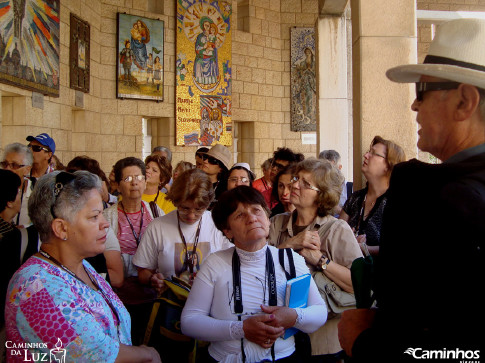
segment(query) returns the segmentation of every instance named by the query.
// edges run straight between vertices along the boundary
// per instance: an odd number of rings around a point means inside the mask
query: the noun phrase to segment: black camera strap
[[[234,250],[232,259],[233,281],[234,310],[237,315],[238,313],[238,321],[241,321],[241,317],[243,313],[242,294],[240,262],[236,249],[235,248]],[[269,306],[277,306],[277,301],[276,278],[274,263],[269,247],[267,247],[266,254],[266,267],[267,282],[269,289],[268,293],[269,295]],[[242,359],[244,363],[246,362],[246,355],[245,355],[243,339],[241,339],[241,347]],[[275,359],[274,344],[272,344],[271,351],[272,360],[274,363]]]

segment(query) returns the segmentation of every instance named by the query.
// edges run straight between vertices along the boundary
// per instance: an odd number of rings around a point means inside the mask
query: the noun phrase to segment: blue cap
[[[35,140],[37,141],[44,146],[48,147],[52,152],[53,154],[55,153],[56,145],[53,139],[46,133],[42,133],[42,134],[35,136],[37,137],[29,136],[25,139],[28,141],[31,141]]]

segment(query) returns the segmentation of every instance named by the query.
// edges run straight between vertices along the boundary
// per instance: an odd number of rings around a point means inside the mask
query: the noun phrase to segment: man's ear
[[[458,89],[460,97],[460,101],[457,106],[455,112],[455,117],[457,121],[462,121],[466,120],[472,116],[479,106],[480,99],[480,95],[477,87],[467,84],[461,84]]]
[[[62,240],[66,240],[68,236],[68,226],[67,221],[64,220],[60,218],[55,218],[52,223],[51,226],[53,232],[56,237]]]

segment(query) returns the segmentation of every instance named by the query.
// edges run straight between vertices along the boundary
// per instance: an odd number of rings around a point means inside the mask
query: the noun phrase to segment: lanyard
[[[236,250],[236,248],[233,253],[232,262],[234,298],[234,305],[235,313],[238,314],[238,321],[241,321],[241,314],[243,313],[242,294],[241,276],[240,265],[240,260]],[[277,300],[276,279],[274,263],[269,247],[267,247],[266,254],[266,269],[267,281],[269,288],[268,295],[269,293],[269,306],[277,306]],[[241,349],[243,362],[246,362],[246,355],[245,355],[243,339],[241,339]],[[275,360],[274,343],[271,348],[272,361],[274,362]]]
[[[119,327],[120,321],[117,311],[112,304],[109,298],[106,296],[104,291],[100,287],[96,280],[92,277],[88,270],[87,270],[83,263],[83,267],[91,282],[101,294],[104,299],[112,311],[113,314],[116,319],[114,324]],[[72,271],[61,263],[56,259],[46,252],[40,248],[39,253],[44,257],[55,264],[75,278],[84,284],[88,285]]]
[[[122,208],[122,210],[128,222],[131,229],[133,235],[137,244],[137,246],[139,245],[141,238],[142,231],[143,225],[143,221],[144,211],[143,202],[141,202],[141,217],[139,233],[137,234],[134,229],[134,227],[130,219],[125,211],[122,201],[120,201],[120,204]]]
[[[196,254],[196,251],[199,240],[200,232],[201,228],[202,216],[200,218],[196,233],[195,240],[193,244],[193,247],[191,256],[189,257],[188,251],[188,247],[183,233],[181,229],[180,222],[179,214],[177,210],[177,217],[178,227],[179,233],[185,248],[185,254],[184,269],[186,266],[189,268],[190,274],[194,274],[194,262]]]

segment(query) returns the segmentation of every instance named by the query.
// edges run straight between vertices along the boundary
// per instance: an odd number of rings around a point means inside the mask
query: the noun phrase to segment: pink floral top
[[[37,257],[33,256],[15,273],[10,282],[7,293],[5,313],[7,338],[6,353],[8,362],[23,362],[28,359],[45,356],[48,362],[51,354],[62,355],[65,348],[66,362],[114,362],[118,354],[120,343],[131,346],[131,322],[129,313],[106,281],[98,275],[88,262],[83,261],[84,265],[104,293],[94,290],[68,273],[68,272]],[[110,300],[109,305],[104,297]]]

